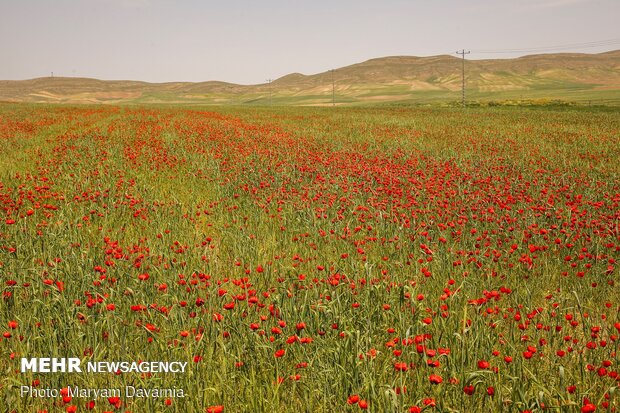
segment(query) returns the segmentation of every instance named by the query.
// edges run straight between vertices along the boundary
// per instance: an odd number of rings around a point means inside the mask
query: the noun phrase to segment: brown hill
[[[137,81],[113,81],[82,78],[42,78],[19,81],[0,81],[0,101],[28,102],[99,103],[237,103],[267,103],[271,100],[276,104],[331,104],[333,86],[339,104],[390,101],[458,100],[461,87],[461,58],[454,56],[440,55],[428,57],[394,56],[373,59],[341,68],[312,75],[293,73],[274,80],[271,84],[243,85],[214,81],[193,83],[189,82],[152,83]],[[533,55],[510,59],[466,60],[466,78],[468,97],[481,100],[560,98],[568,100],[601,99],[620,101],[620,50],[597,54],[562,53]]]

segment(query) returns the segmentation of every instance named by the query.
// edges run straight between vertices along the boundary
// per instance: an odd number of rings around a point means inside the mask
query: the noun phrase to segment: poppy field
[[[615,412],[620,408],[620,289],[620,115],[615,109],[421,108],[213,108],[82,106],[0,105],[0,412]],[[19,371],[23,357],[78,357],[83,363],[105,361],[186,361],[185,372],[40,373]],[[144,395],[77,394],[69,389],[127,388],[144,389]],[[58,397],[31,397],[24,389],[59,389]]]

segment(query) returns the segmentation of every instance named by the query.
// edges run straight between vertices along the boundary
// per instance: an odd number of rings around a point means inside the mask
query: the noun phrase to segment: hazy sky
[[[467,58],[501,58],[532,53],[525,52],[579,51],[592,53],[620,48],[620,0],[324,0],[304,1],[280,0],[0,0],[0,79],[25,79],[50,75],[90,77],[105,79],[129,79],[155,82],[220,80],[246,84],[259,83],[293,72],[312,74],[382,56],[454,54],[457,49],[465,48],[473,51]],[[504,51],[519,48],[515,53],[482,53],[486,50]]]

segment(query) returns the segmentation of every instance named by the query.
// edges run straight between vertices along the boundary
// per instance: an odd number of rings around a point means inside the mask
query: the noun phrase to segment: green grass
[[[560,106],[443,108],[381,107],[284,107],[274,95],[274,106],[126,106],[0,105],[0,224],[0,371],[0,393],[5,411],[94,412],[205,412],[211,406],[224,406],[226,412],[358,412],[364,404],[346,402],[353,394],[368,402],[368,411],[404,413],[417,405],[429,412],[580,412],[586,397],[602,412],[618,409],[618,380],[598,370],[617,371],[620,297],[616,280],[619,255],[620,121],[617,107]],[[75,356],[87,361],[188,361],[187,374],[39,374],[18,372],[20,357]],[[19,386],[34,383],[40,388],[142,386],[148,388],[182,387],[186,398],[121,398],[119,407],[102,398],[88,411],[86,399],[37,399],[19,396]],[[441,384],[431,384],[430,375],[441,376]],[[531,358],[524,357],[529,345],[536,348]],[[471,397],[462,388],[476,386]]]

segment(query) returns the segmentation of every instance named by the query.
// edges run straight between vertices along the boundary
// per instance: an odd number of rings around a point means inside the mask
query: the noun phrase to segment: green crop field
[[[271,107],[84,106],[0,104],[0,412],[343,412],[615,412],[619,407],[620,291],[617,284],[620,255],[620,109],[611,107],[479,108],[336,107],[314,108],[275,107]],[[79,358],[82,367],[99,362],[186,362],[183,372],[129,371],[51,373],[23,371],[22,358]]]

